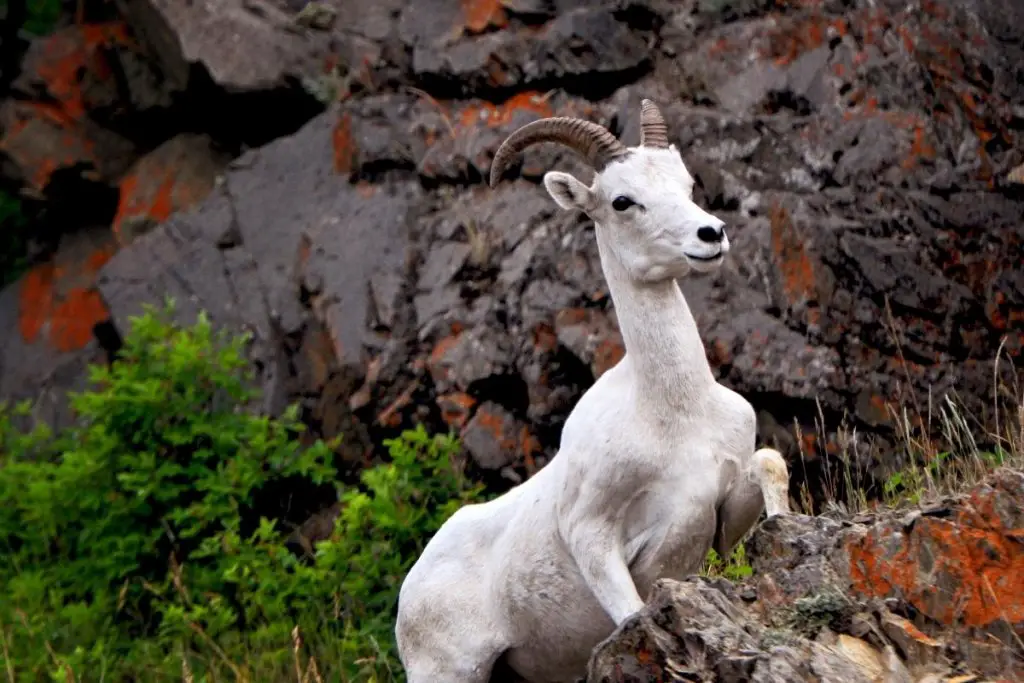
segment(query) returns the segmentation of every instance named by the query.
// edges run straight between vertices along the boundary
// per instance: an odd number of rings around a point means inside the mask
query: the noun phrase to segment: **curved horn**
[[[553,142],[561,144],[579,153],[597,171],[602,170],[607,163],[628,153],[627,148],[609,131],[599,124],[581,119],[566,117],[551,117],[532,122],[520,128],[506,138],[495,154],[490,171],[490,184],[492,188],[496,185],[516,154],[535,144],[546,142]]]
[[[642,100],[641,122],[641,146],[657,148],[669,148],[669,143],[667,132],[667,125],[658,107],[651,100],[646,99]]]

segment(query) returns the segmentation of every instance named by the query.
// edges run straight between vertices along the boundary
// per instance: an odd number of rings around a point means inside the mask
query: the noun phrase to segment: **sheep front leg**
[[[586,523],[581,527],[577,526],[569,535],[568,543],[570,551],[580,572],[599,603],[617,626],[644,607],[644,603],[638,592],[625,560],[622,545],[618,543],[613,530],[591,523]]]
[[[617,627],[643,607],[644,603],[638,592],[626,562],[622,540],[621,526],[624,513],[628,506],[605,495],[588,496],[585,490],[600,491],[602,486],[587,487],[577,480],[565,490],[559,504],[559,531],[581,575],[598,602]],[[610,486],[603,491],[614,490]]]
[[[718,523],[713,548],[723,558],[728,557],[736,545],[753,526],[764,509],[769,518],[790,512],[788,495],[789,477],[787,465],[781,453],[771,448],[761,448],[753,454],[749,467],[721,505],[718,512]]]

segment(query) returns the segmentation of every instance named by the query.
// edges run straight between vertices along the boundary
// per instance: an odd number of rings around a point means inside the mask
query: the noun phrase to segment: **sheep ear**
[[[545,174],[544,179],[546,189],[557,204],[564,209],[569,210],[573,209],[585,212],[592,206],[593,194],[587,186],[571,175],[563,172],[551,171]]]

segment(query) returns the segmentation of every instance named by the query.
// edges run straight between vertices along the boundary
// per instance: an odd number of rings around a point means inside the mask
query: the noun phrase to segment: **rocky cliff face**
[[[1024,551],[1020,543],[1024,522],[1024,473],[1004,470],[960,498],[945,500],[912,512],[863,515],[857,518],[792,516],[772,518],[756,529],[748,545],[755,577],[738,587],[725,580],[691,579],[685,582],[663,582],[655,588],[644,612],[631,619],[593,651],[586,683],[646,683],[656,681],[862,682],[911,683],[1014,681],[1024,677],[1024,612],[1021,604]]]
[[[345,435],[344,455],[358,468],[380,435],[416,420],[458,430],[481,475],[504,487],[537,471],[554,452],[561,425],[580,394],[624,353],[598,263],[592,229],[582,218],[559,212],[537,181],[554,166],[590,178],[575,158],[559,149],[530,149],[514,175],[493,191],[482,183],[497,145],[515,128],[538,117],[564,113],[598,121],[635,145],[641,96],[657,100],[698,183],[697,200],[729,223],[735,250],[721,273],[684,282],[716,374],[759,409],[761,437],[805,458],[794,470],[794,490],[843,449],[835,430],[843,419],[858,430],[863,450],[848,452],[869,474],[876,464],[870,442],[892,437],[891,405],[919,414],[951,389],[982,424],[993,419],[993,379],[1012,380],[1009,359],[1020,360],[1024,319],[1024,201],[1009,175],[1024,158],[1024,13],[1010,0],[875,2],[864,0],[604,0],[581,4],[559,0],[325,0],[231,0],[215,3],[121,0],[117,13],[70,25],[32,43],[0,115],[3,172],[49,209],[43,231],[59,236],[53,252],[0,294],[0,317],[10,331],[0,349],[0,396],[35,400],[37,418],[69,420],[62,395],[82,382],[84,365],[112,351],[139,307],[175,296],[182,321],[205,308],[217,323],[253,333],[252,358],[266,391],[265,411],[298,399],[316,432]]]

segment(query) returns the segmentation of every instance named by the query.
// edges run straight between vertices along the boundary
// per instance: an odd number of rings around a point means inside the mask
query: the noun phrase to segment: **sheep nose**
[[[724,229],[707,226],[702,226],[697,231],[697,237],[702,241],[708,243],[717,243],[722,241],[724,234]]]

